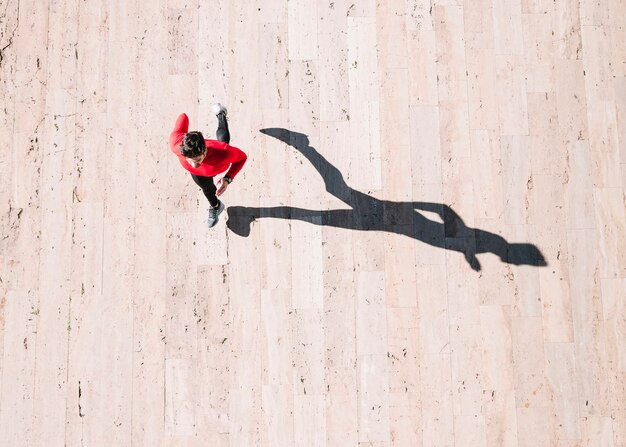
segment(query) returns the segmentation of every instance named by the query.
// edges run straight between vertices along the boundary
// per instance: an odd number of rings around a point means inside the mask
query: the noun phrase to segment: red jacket
[[[184,135],[188,132],[189,124],[188,116],[183,112],[177,119],[174,129],[170,134],[169,145],[172,152],[178,156],[179,161],[184,168],[195,175],[209,177],[213,177],[227,170],[226,176],[234,178],[244,165],[247,159],[247,155],[239,149],[226,143],[215,140],[204,139],[207,150],[207,155],[198,168],[194,168],[187,162],[185,157],[181,154],[179,148],[182,142]]]

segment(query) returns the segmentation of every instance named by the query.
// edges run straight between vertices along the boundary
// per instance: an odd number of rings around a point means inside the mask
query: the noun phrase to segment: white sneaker
[[[227,114],[227,108],[223,105],[220,103],[216,103],[212,105],[212,110],[216,116],[220,114],[221,113]]]

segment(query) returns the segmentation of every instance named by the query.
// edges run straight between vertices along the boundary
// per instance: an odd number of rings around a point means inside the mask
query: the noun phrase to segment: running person
[[[202,190],[210,204],[208,220],[209,229],[217,224],[219,215],[224,209],[224,203],[218,199],[224,192],[244,165],[247,159],[247,155],[239,149],[229,145],[230,137],[226,115],[228,110],[221,104],[214,104],[213,110],[218,120],[218,126],[216,134],[217,140],[204,139],[202,133],[197,131],[188,132],[189,124],[188,116],[183,113],[177,118],[174,129],[170,135],[169,143],[171,151],[178,156],[179,161],[184,168],[191,173],[191,177]],[[213,177],[227,170],[226,174],[215,185]]]

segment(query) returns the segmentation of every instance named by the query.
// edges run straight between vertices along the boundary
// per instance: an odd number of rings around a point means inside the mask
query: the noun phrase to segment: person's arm
[[[230,177],[228,178],[233,179],[237,174],[243,167],[247,159],[247,155],[241,150],[233,146],[228,145],[226,149],[227,149],[229,156],[229,162],[231,163],[231,167],[225,175],[225,177]]]
[[[182,142],[184,136],[188,131],[189,125],[189,121],[188,117],[185,113],[181,113],[177,119],[173,130],[170,135],[169,142],[170,148],[172,152],[176,154],[180,154],[179,147]]]

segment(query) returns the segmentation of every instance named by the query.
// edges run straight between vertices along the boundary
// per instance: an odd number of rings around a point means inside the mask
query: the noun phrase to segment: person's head
[[[206,148],[204,138],[201,132],[195,131],[193,132],[188,132],[184,137],[180,149],[180,153],[187,159],[188,163],[195,168],[199,167],[206,154]]]

